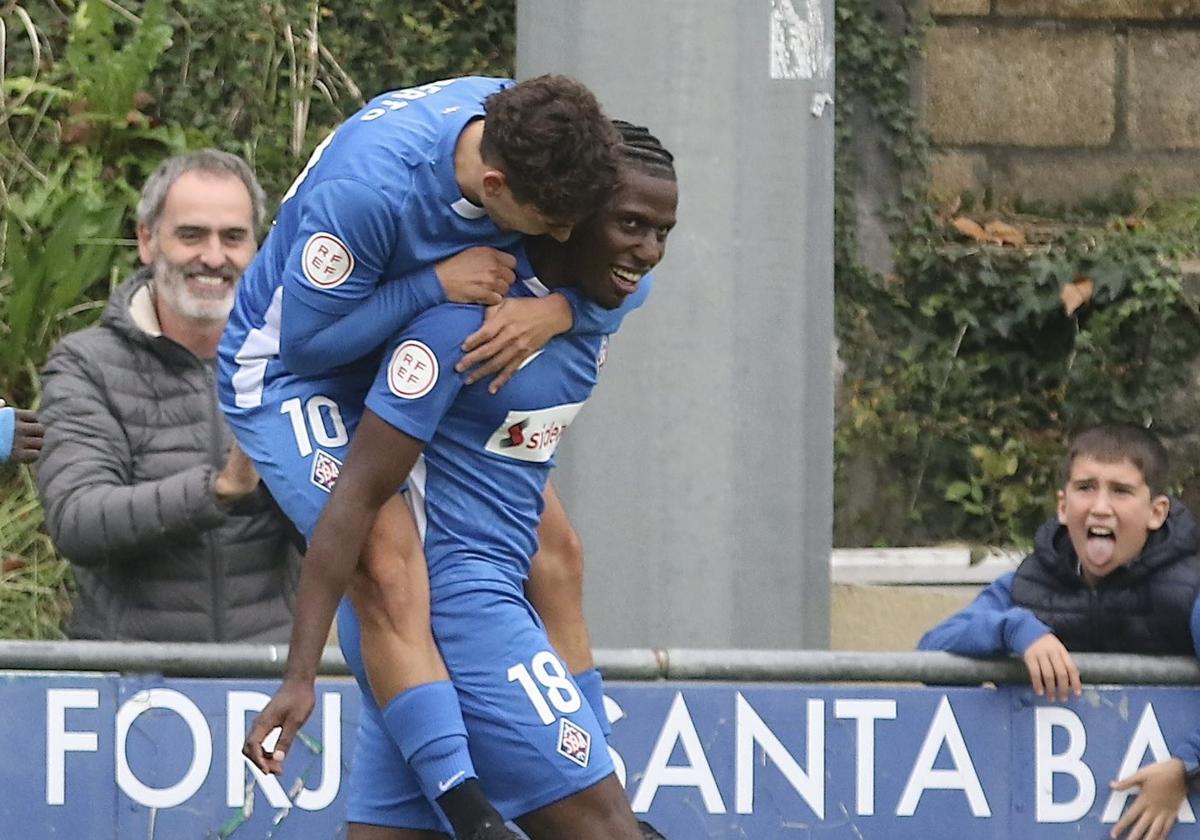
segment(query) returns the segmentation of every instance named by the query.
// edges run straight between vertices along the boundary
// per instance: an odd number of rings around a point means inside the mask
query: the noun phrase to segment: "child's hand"
[[[1141,789],[1136,798],[1113,828],[1109,836],[1115,840],[1128,830],[1128,840],[1164,840],[1177,820],[1178,811],[1186,796],[1187,780],[1183,762],[1177,758],[1171,758],[1142,768],[1125,779],[1109,783],[1113,790],[1123,791],[1140,785]]]
[[[1078,669],[1064,645],[1055,635],[1047,633],[1028,647],[1024,653],[1023,658],[1030,676],[1032,688],[1037,695],[1044,696],[1052,702],[1057,699],[1065,703],[1072,695],[1079,697],[1082,691],[1081,681]]]

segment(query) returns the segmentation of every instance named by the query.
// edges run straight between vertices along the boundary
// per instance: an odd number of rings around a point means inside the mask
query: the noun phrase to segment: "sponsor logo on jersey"
[[[334,486],[339,475],[342,462],[322,450],[318,449],[313,457],[310,478],[313,484],[327,492],[332,492]]]
[[[343,284],[353,271],[355,263],[354,257],[345,243],[331,233],[321,232],[312,235],[306,242],[302,256],[302,265],[305,276],[313,285],[323,289],[331,289]]]
[[[531,411],[510,411],[502,424],[490,437],[485,447],[487,451],[507,457],[537,463],[544,463],[549,461],[583,403],[572,403]]]
[[[560,754],[584,768],[588,766],[590,755],[590,734],[567,718],[561,718],[557,749]]]
[[[604,366],[607,360],[609,344],[609,335],[604,335],[601,339],[596,360],[598,370]]]
[[[438,361],[432,350],[422,342],[415,340],[408,340],[401,343],[394,351],[388,366],[388,387],[391,392],[402,399],[416,399],[424,396],[432,390],[438,379]]]

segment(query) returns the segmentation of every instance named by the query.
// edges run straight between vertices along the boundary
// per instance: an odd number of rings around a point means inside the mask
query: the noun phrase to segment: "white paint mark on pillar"
[[[770,43],[770,78],[787,80],[825,78],[831,73],[833,57],[825,33],[825,24],[821,6],[824,0],[771,0]],[[801,5],[803,14],[796,10]]]

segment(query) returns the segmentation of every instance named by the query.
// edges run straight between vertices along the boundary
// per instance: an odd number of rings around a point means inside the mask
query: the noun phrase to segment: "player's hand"
[[[478,246],[466,250],[435,265],[435,271],[448,300],[461,303],[475,303],[487,305],[499,304],[515,279],[516,258],[505,252],[490,247]]]
[[[28,409],[15,409],[14,435],[10,459],[13,463],[28,464],[37,460],[42,449],[45,431],[43,426],[38,420],[35,412]]]
[[[1065,703],[1073,694],[1076,698],[1082,694],[1082,685],[1078,669],[1066,648],[1055,635],[1048,633],[1037,640],[1026,649],[1023,658],[1029,673],[1033,690],[1038,696],[1044,696],[1053,703],[1056,699]]]
[[[488,389],[493,395],[510,379],[528,358],[543,347],[553,336],[571,329],[574,317],[569,303],[563,295],[551,294],[540,298],[506,298],[496,306],[489,308],[483,326],[465,340],[462,348],[466,353],[454,368],[460,373],[470,371],[466,379],[467,384],[472,384],[490,375],[496,374]]]
[[[259,476],[253,463],[235,441],[230,450],[229,456],[221,471],[215,477],[213,483],[213,491],[219,502],[232,503],[254,491],[259,483]]]
[[[1125,779],[1109,783],[1113,790],[1121,791],[1140,786],[1140,792],[1110,832],[1110,837],[1116,839],[1128,830],[1127,840],[1162,840],[1167,837],[1177,818],[1179,809],[1187,795],[1187,779],[1183,762],[1177,758],[1171,758],[1142,768]]]
[[[282,776],[285,755],[300,728],[310,715],[315,704],[315,690],[312,680],[285,680],[268,704],[256,717],[244,743],[242,752],[261,772]],[[281,730],[278,738],[269,750],[265,748],[263,742],[277,728]]]

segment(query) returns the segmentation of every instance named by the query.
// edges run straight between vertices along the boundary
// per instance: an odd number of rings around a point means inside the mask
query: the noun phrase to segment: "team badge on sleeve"
[[[318,449],[313,458],[311,474],[310,478],[313,484],[327,492],[332,492],[333,488],[340,473],[342,462],[325,452]]]
[[[590,755],[590,734],[567,718],[560,718],[560,729],[557,750],[560,754],[584,768],[588,766]]]
[[[394,351],[388,366],[388,387],[391,392],[402,399],[416,399],[424,396],[432,390],[438,379],[438,361],[432,350],[422,342],[415,340],[408,340],[401,343]]]
[[[354,256],[344,242],[331,233],[321,232],[312,235],[306,242],[302,256],[302,265],[305,276],[313,285],[323,289],[331,289],[343,284],[352,272],[355,264]]]

